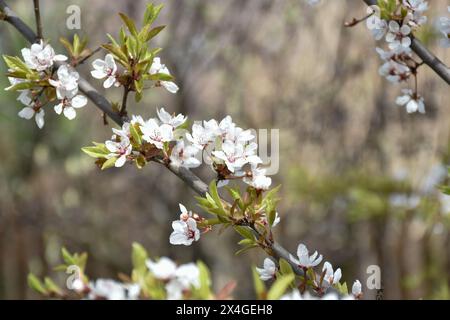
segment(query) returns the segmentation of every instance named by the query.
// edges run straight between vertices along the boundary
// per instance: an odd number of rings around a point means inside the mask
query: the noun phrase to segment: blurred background
[[[366,9],[362,1],[327,1],[316,7],[309,7],[304,0],[192,0],[188,1],[168,0],[157,23],[169,25],[155,43],[165,49],[160,55],[181,88],[176,96],[162,89],[150,91],[143,102],[130,108],[131,113],[154,116],[157,106],[189,115],[191,120],[220,119],[229,113],[244,128],[274,128],[280,130],[280,171],[274,178],[274,184],[281,184],[283,200],[278,208],[283,221],[276,229],[276,238],[292,252],[300,241],[321,253],[334,265],[343,268],[343,279],[351,284],[356,277],[365,284],[369,264],[381,267],[383,291],[377,293],[387,299],[450,298],[450,199],[439,192],[438,186],[446,183],[449,148],[449,87],[425,66],[419,72],[419,88],[426,101],[426,115],[409,115],[394,102],[402,87],[391,85],[378,76],[379,59],[375,51],[376,44],[364,24],[351,28],[343,28],[343,22],[365,15]],[[60,247],[89,252],[88,273],[91,277],[116,277],[119,272],[130,273],[131,242],[138,241],[154,256],[168,256],[181,263],[202,259],[211,268],[216,292],[230,280],[239,280],[234,296],[238,298],[254,298],[250,265],[262,265],[263,254],[257,250],[235,257],[238,237],[230,231],[219,235],[215,230],[190,247],[169,246],[170,223],[178,214],[178,202],[195,210],[194,194],[176,177],[162,167],[151,165],[140,171],[133,166],[101,173],[79,149],[95,141],[103,141],[110,137],[110,128],[103,125],[100,112],[91,104],[77,113],[77,121],[69,121],[48,110],[44,130],[38,130],[34,122],[21,119],[16,115],[21,108],[14,93],[0,92],[0,299],[39,298],[27,287],[26,276],[30,270],[40,276],[54,274],[52,268],[59,263]],[[74,0],[41,0],[45,35],[58,52],[64,53],[58,39],[61,35],[70,38],[74,32],[66,28],[67,6],[80,5],[82,27],[78,34],[89,36],[91,49],[107,41],[106,32],[116,35],[120,24],[119,10],[139,20],[148,1]],[[1,23],[0,28],[0,52],[20,56],[20,49],[28,45],[11,26]],[[32,0],[6,1],[34,29]],[[443,61],[450,63],[450,53],[439,48],[431,29],[426,29],[420,36]],[[432,25],[450,3],[445,0],[435,0],[428,15]],[[108,98],[118,102],[121,91],[108,90]],[[207,170],[198,173],[208,181],[213,178]],[[87,77],[90,67],[87,63],[79,71]],[[7,79],[0,76],[0,88],[7,87]],[[374,298],[378,291],[366,291],[366,298]],[[101,82],[93,79],[92,83],[101,89]],[[2,61],[0,72],[6,71]]]

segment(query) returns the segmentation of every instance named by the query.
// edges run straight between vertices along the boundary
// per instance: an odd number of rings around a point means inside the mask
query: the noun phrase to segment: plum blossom
[[[352,288],[352,295],[353,295],[355,299],[360,299],[362,296],[362,286],[360,281],[358,280],[357,280],[353,283]]]
[[[174,231],[171,234],[169,240],[171,244],[176,245],[181,245],[190,246],[194,241],[198,241],[200,237],[200,231],[197,227],[197,222],[192,216],[192,212],[188,212],[186,208],[181,204],[179,204],[181,212],[180,216],[180,220],[174,221],[172,223],[172,227]]]
[[[172,150],[170,157],[171,163],[176,166],[181,166],[187,168],[195,168],[200,166],[201,162],[195,157],[199,151],[198,148],[191,145],[186,145],[184,141],[180,139],[177,143]]]
[[[290,292],[280,297],[280,300],[303,300],[302,296],[299,291],[298,289],[295,289]]]
[[[277,268],[274,262],[269,258],[265,258],[263,264],[263,268],[260,268],[256,267],[256,270],[260,276],[260,279],[264,281],[270,280],[274,278],[277,270]]]
[[[411,75],[411,71],[409,67],[392,60],[390,60],[385,63],[379,68],[379,74],[384,77],[390,82],[394,83],[398,83],[402,81],[406,81]]]
[[[105,88],[109,88],[114,85],[119,87],[120,83],[116,82],[117,78],[117,66],[115,62],[114,58],[111,54],[107,54],[104,60],[100,59],[96,59],[92,64],[94,70],[90,71],[92,76],[97,79],[105,79],[103,86]]]
[[[333,268],[330,262],[325,262],[321,271],[325,273],[324,278],[328,285],[333,285],[338,284],[342,276],[342,273],[340,268],[339,268],[335,271],[333,271]]]
[[[170,75],[170,73],[167,67],[163,64],[161,64],[161,61],[159,57],[155,57],[153,60],[152,65],[149,72],[151,75],[158,74],[158,73]],[[174,82],[170,81],[159,81],[160,85],[162,86],[168,91],[172,93],[176,93],[179,89],[177,85]]]
[[[409,48],[411,45],[411,39],[410,37],[411,29],[408,25],[404,24],[401,27],[398,22],[394,21],[389,21],[389,30],[386,36],[386,40],[389,44],[390,49],[395,51],[400,50],[404,48]]]
[[[29,92],[31,91],[27,89],[25,90],[18,90],[18,92],[20,92],[19,96],[17,99],[18,102],[19,100],[22,104],[26,105],[30,105],[32,100],[30,97],[31,92]],[[9,90],[17,84],[22,83],[26,80],[12,77],[8,77],[8,79],[11,85],[9,87],[5,88],[5,92]]]
[[[251,177],[247,177],[247,176],[243,178],[243,181],[256,189],[263,190],[267,190],[269,189],[272,182],[271,178],[266,176],[266,169],[260,168],[259,169],[256,165],[252,165],[251,170]]]
[[[200,284],[200,271],[198,267],[195,263],[186,263],[188,264],[183,264],[178,267],[175,272],[175,274],[176,280],[180,282],[185,289],[189,289],[191,286],[199,288]]]
[[[368,19],[367,17],[366,24],[367,28],[370,30],[375,40],[381,40],[384,36],[388,30],[388,26],[387,22],[379,17],[380,13],[380,8],[376,6],[372,6],[367,8],[367,14],[372,14]]]
[[[155,278],[163,280],[168,280],[174,277],[176,272],[177,268],[176,264],[170,258],[166,257],[162,257],[156,262],[155,262],[150,259],[146,260],[146,265],[150,271],[155,277]]]
[[[25,106],[18,114],[18,116],[25,119],[29,120],[34,117],[35,117],[35,121],[39,129],[42,129],[45,123],[44,119],[45,113],[45,111],[41,108],[37,109],[31,106]]]
[[[133,300],[137,299],[140,293],[140,286],[137,284],[123,284],[119,282],[109,279],[97,279],[96,281],[89,284],[90,293],[89,294],[89,299],[96,299],[119,300]]]
[[[54,107],[55,112],[58,114],[64,113],[65,117],[70,120],[74,119],[76,117],[76,113],[75,109],[83,108],[87,103],[87,97],[80,95],[76,95],[76,90],[69,91],[61,89],[57,91],[57,97],[62,101]]]
[[[63,96],[68,91],[74,91],[73,94],[76,94],[78,90],[79,73],[74,70],[70,67],[66,65],[63,65],[58,68],[57,74],[58,76],[58,80],[49,79],[50,85],[54,86],[57,90],[57,95]]]
[[[40,43],[35,43],[29,48],[23,48],[21,52],[25,62],[27,66],[31,69],[39,71],[43,71],[53,66],[54,62],[65,61],[67,60],[67,57],[63,55],[56,55],[53,48],[49,44],[45,44],[41,39]]]
[[[127,155],[128,157],[130,155],[132,151],[132,147],[130,142],[128,138],[123,138],[120,142],[112,141],[110,140],[105,142],[105,145],[107,149],[111,152],[108,156],[110,158],[116,157],[117,159],[115,162],[115,167],[122,167],[125,163],[127,159]]]
[[[412,27],[417,27],[426,23],[427,21],[427,17],[423,15],[428,9],[428,2],[423,0],[403,0],[403,4],[409,11],[407,16],[404,20]]]
[[[200,150],[202,150],[215,141],[216,137],[217,137],[218,125],[216,120],[213,119],[209,121],[203,121],[203,125],[199,124],[193,124],[192,129],[192,133],[186,133],[186,137],[194,146]]]
[[[297,249],[297,253],[298,259],[293,256],[290,253],[290,260],[294,263],[303,268],[309,268],[317,266],[322,260],[322,255],[318,256],[318,252],[316,251],[310,256],[309,257],[309,252],[307,248],[304,244],[299,244]]]
[[[405,106],[408,113],[413,113],[418,111],[420,113],[424,114],[425,112],[425,106],[423,97],[422,97],[416,93],[409,89],[403,89],[402,92],[404,95],[401,96],[396,99],[396,103],[401,106]]]
[[[164,142],[170,142],[173,138],[173,129],[171,125],[165,124],[159,125],[156,119],[150,119],[143,124],[145,125],[140,126],[141,130],[143,134],[143,139],[148,142],[152,144],[159,149],[164,149]]]
[[[164,108],[159,109],[161,110],[157,110],[157,114],[160,120],[163,124],[165,124],[169,125],[175,129],[176,128],[183,124],[186,120],[187,119],[184,115],[180,114],[179,114],[175,116],[170,115]]]

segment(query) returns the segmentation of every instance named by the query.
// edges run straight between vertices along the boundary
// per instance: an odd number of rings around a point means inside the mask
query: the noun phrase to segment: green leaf
[[[64,46],[70,55],[71,56],[75,56],[72,44],[69,41],[69,40],[63,37],[60,37],[59,39],[60,43]]]
[[[143,24],[146,25],[151,24],[155,21],[163,7],[163,5],[162,4],[155,7],[153,4],[149,4],[146,9],[144,16],[144,19]]]
[[[141,136],[138,132],[135,126],[134,125],[130,125],[130,132],[132,136],[132,137],[137,144],[140,145],[142,144]]]
[[[146,270],[147,269],[146,264],[146,262],[148,258],[148,254],[144,247],[140,244],[136,242],[133,242],[132,247],[132,260],[133,268],[138,270],[142,272]]]
[[[258,273],[256,270],[255,266],[252,266],[252,274],[253,278],[254,288],[257,298],[257,299],[261,300],[265,298],[266,292],[266,288],[264,283],[260,278]]]
[[[146,43],[147,42],[159,34],[165,27],[166,26],[159,26],[150,30],[147,34],[145,38]]]
[[[216,182],[214,179],[209,185],[209,191],[210,195],[219,209],[223,212],[224,215],[226,215],[226,211],[224,210],[222,202],[220,197],[218,193]]]
[[[198,298],[205,299],[209,299],[211,296],[211,287],[210,289],[211,284],[209,271],[207,267],[203,262],[199,261],[198,260],[197,265],[199,269],[199,279],[200,285],[198,291],[200,297]]]
[[[134,21],[125,14],[123,13],[119,13],[119,15],[125,24],[132,35],[136,37],[138,36],[138,32],[135,24]]]
[[[279,261],[280,270],[281,274],[285,275],[290,274],[294,274],[292,267],[289,263],[289,262],[282,258]]]
[[[110,152],[109,151],[104,144],[99,144],[95,146],[85,147],[84,146],[81,150],[85,153],[91,157],[96,158],[107,158],[107,156]]]
[[[118,158],[117,157],[113,157],[109,159],[104,162],[101,168],[101,170],[109,169],[110,168],[115,166],[115,162],[116,162]]]
[[[56,285],[56,284],[53,280],[47,277],[45,277],[44,282],[46,289],[50,292],[54,293],[58,295],[61,295],[62,293],[61,287],[60,289],[58,285]]]
[[[66,248],[63,247],[61,250],[62,257],[64,262],[68,265],[76,265],[76,261],[72,255],[68,252]]]
[[[31,71],[25,63],[20,58],[12,56],[4,55],[3,54],[3,58],[8,67],[12,69],[17,70],[23,71],[28,73],[31,72]]]
[[[38,292],[39,293],[46,295],[48,293],[45,287],[42,283],[34,274],[30,273],[28,275],[28,284],[30,288]]]
[[[274,283],[270,289],[267,296],[268,300],[278,300],[286,291],[294,280],[296,275],[292,274],[288,274],[290,275],[284,275],[278,278]]]
[[[254,234],[253,233],[249,228],[240,226],[234,226],[234,229],[242,236],[247,239],[249,239],[253,241],[255,240]]]
[[[149,80],[158,81],[172,81],[174,80],[173,76],[170,75],[165,73],[158,73],[156,74],[148,75],[147,74],[145,78]]]

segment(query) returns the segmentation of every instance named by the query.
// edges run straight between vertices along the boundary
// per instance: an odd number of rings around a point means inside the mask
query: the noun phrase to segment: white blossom
[[[54,107],[55,112],[58,114],[64,113],[65,117],[71,120],[76,117],[76,113],[75,109],[83,108],[88,102],[86,97],[81,95],[76,95],[76,90],[68,91],[61,89],[57,91],[57,97],[62,101]]]
[[[89,284],[90,291],[89,296],[90,299],[96,299],[119,300],[133,300],[137,299],[140,293],[140,286],[137,284],[123,284],[119,282],[113,280],[107,279],[97,279],[96,281]]]
[[[357,280],[353,283],[352,288],[352,295],[357,299],[358,299],[362,297],[362,286],[359,280]]]
[[[171,233],[169,241],[173,245],[181,245],[190,246],[194,241],[198,241],[200,237],[200,231],[197,227],[196,221],[192,218],[188,218],[186,221],[180,220],[172,222],[172,227],[174,231]]]
[[[163,124],[165,124],[169,125],[175,129],[176,128],[183,124],[186,120],[187,119],[184,115],[180,114],[173,116],[166,112],[164,108],[159,109],[161,110],[157,110],[157,114],[160,120]]]
[[[166,257],[162,257],[157,261],[155,262],[150,259],[146,260],[146,265],[150,271],[155,277],[156,278],[162,280],[167,280],[172,279],[175,275],[177,268],[176,264],[170,258]]]
[[[115,62],[114,58],[111,54],[107,54],[104,60],[100,59],[96,59],[92,64],[94,70],[90,71],[92,76],[97,79],[105,79],[103,84],[104,88],[109,88],[114,85],[118,86],[121,85],[117,82],[116,84],[117,76],[117,66]]]
[[[269,258],[265,258],[263,264],[263,268],[260,268],[256,267],[256,270],[260,276],[260,279],[264,281],[270,280],[274,278],[277,270],[277,268],[274,262]]]
[[[335,271],[333,271],[333,268],[330,262],[325,262],[322,269],[322,272],[325,272],[324,279],[327,283],[329,285],[333,285],[338,284],[342,276],[342,273],[340,268],[339,268]]]
[[[203,121],[203,125],[199,124],[193,124],[192,128],[192,132],[186,134],[186,138],[196,147],[200,150],[202,150],[215,141],[218,131],[218,126],[217,121],[213,120],[208,121]]]
[[[301,295],[298,289],[294,289],[294,290],[284,295],[279,299],[281,300],[303,300]]]
[[[116,157],[117,158],[115,162],[115,167],[122,167],[125,163],[127,159],[127,156],[131,154],[132,150],[132,147],[130,143],[129,139],[123,138],[120,142],[112,141],[110,140],[105,142],[105,145],[107,149],[111,152],[108,156],[110,158]]]
[[[185,289],[191,289],[189,288],[193,287],[197,288],[200,287],[200,271],[196,263],[188,263],[187,264],[183,264],[178,267],[175,272],[175,276],[176,280],[180,282],[184,288]]]
[[[45,111],[41,108],[39,108],[37,112],[34,107],[28,106],[26,107],[25,107],[18,113],[19,117],[29,120],[34,117],[35,117],[35,121],[39,129],[42,129],[45,123],[44,118],[45,115]]]
[[[187,168],[195,168],[200,166],[201,162],[195,157],[199,151],[198,148],[191,145],[186,145],[184,141],[180,139],[174,147],[171,152],[170,159],[172,164],[176,166],[181,166]]]
[[[164,145],[164,142],[170,142],[173,138],[173,129],[171,125],[165,124],[159,125],[155,119],[149,119],[144,125],[140,126],[141,130],[143,134],[143,139],[148,142],[152,144],[159,149],[163,149]]]
[[[404,81],[410,77],[411,73],[411,71],[409,67],[405,65],[399,63],[392,60],[389,60],[380,67],[379,72],[380,75],[386,77],[387,80],[393,83],[398,83],[402,81]]]
[[[367,8],[367,14],[372,14],[366,21],[366,25],[367,27],[371,32],[373,36],[376,40],[381,40],[384,36],[388,30],[388,26],[387,22],[379,17],[380,13],[380,12],[379,8],[375,6],[372,6]]]
[[[271,178],[266,176],[266,169],[260,168],[259,169],[256,165],[252,165],[251,170],[251,177],[245,177],[244,176],[243,181],[256,189],[263,190],[267,190],[269,189],[272,182]]]
[[[159,57],[155,57],[152,63],[152,65],[149,72],[151,75],[158,74],[158,73],[170,75],[170,73],[167,67],[163,64],[161,64],[161,61]],[[167,90],[172,93],[176,93],[179,89],[177,85],[174,82],[170,81],[160,81],[160,84]]]
[[[45,44],[41,39],[40,43],[34,43],[30,48],[26,48],[22,49],[22,55],[27,66],[31,69],[39,71],[43,71],[53,66],[54,62],[59,61],[66,61],[67,57],[63,55],[56,55],[53,48],[49,44]]]
[[[402,89],[403,95],[401,96],[396,99],[396,103],[401,106],[405,106],[408,113],[413,113],[418,111],[420,113],[424,114],[425,112],[425,106],[423,97],[415,93],[413,93],[413,91],[409,89]]]
[[[386,40],[389,44],[389,48],[392,50],[398,50],[404,48],[409,48],[411,44],[411,39],[410,37],[411,29],[408,25],[404,24],[401,27],[398,22],[394,21],[389,21],[389,30],[386,36]]]
[[[57,72],[58,80],[49,79],[50,85],[54,86],[57,90],[57,95],[62,96],[69,91],[74,95],[78,92],[78,87],[79,73],[74,70],[70,67],[66,65],[63,65],[59,67]]]
[[[304,244],[299,244],[297,249],[297,253],[298,259],[293,256],[290,253],[290,260],[299,266],[303,268],[309,268],[317,266],[322,260],[322,255],[318,256],[318,252],[316,251],[310,256],[309,257],[309,252],[307,248]]]

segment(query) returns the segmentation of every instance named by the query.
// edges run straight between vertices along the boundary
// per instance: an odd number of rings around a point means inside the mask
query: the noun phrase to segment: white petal
[[[110,76],[104,81],[103,85],[105,89],[109,88],[115,83],[116,79],[114,76]]]
[[[126,155],[123,155],[121,156],[117,159],[115,163],[115,167],[121,167],[125,164],[126,160]]]
[[[45,122],[44,119],[45,113],[43,109],[41,109],[36,113],[35,118],[35,120],[38,127],[41,129],[43,128]]]
[[[80,108],[84,107],[87,103],[87,99],[86,97],[81,95],[77,95],[72,99],[71,103],[74,108]]]
[[[92,78],[93,77],[97,79],[102,79],[106,77],[107,75],[107,74],[100,70],[95,70],[91,71]]]
[[[55,106],[54,107],[54,111],[58,114],[60,115],[62,113],[63,107],[63,103],[61,103]]]
[[[30,119],[34,116],[35,112],[33,108],[29,107],[26,107],[22,109],[18,114],[19,117],[29,120]]]
[[[76,117],[76,112],[74,108],[70,106],[66,106],[63,111],[64,115],[67,119],[72,120]]]

